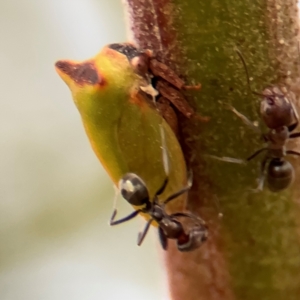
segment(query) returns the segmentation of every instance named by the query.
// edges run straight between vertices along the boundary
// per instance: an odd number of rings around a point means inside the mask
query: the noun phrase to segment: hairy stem
[[[250,189],[255,188],[259,173],[258,166],[261,156],[246,165],[221,162],[208,157],[207,154],[237,158],[246,158],[263,146],[260,136],[249,128],[227,108],[228,103],[250,119],[261,122],[258,112],[259,99],[249,91],[245,70],[236,49],[241,52],[248,67],[252,89],[260,93],[271,84],[280,85],[299,94],[297,79],[299,73],[298,30],[298,13],[296,0],[216,0],[212,1],[198,0],[126,0],[126,11],[130,36],[141,48],[148,48],[154,51],[158,58],[172,67],[190,84],[201,82],[203,89],[199,92],[187,92],[190,103],[195,106],[200,114],[210,116],[211,120],[207,124],[180,118],[182,144],[186,157],[195,157],[192,165],[195,176],[194,185],[189,197],[188,208],[205,219],[209,227],[209,240],[200,250],[190,253],[180,253],[173,246],[166,254],[166,265],[168,273],[170,294],[173,300],[212,299],[241,299],[245,300],[262,299],[300,299],[300,246],[298,233],[300,214],[297,200],[297,179],[290,189],[279,193],[272,193],[265,188],[262,193],[253,193]],[[218,218],[221,211],[224,218]]]

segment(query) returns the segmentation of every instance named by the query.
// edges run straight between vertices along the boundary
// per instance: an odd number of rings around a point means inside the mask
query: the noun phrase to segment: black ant
[[[190,174],[188,181],[187,186],[169,196],[161,204],[159,201],[159,197],[164,191],[168,183],[168,176],[166,178],[161,186],[157,191],[152,199],[150,199],[148,188],[143,180],[137,174],[131,173],[126,173],[120,180],[118,186],[122,196],[126,200],[132,205],[142,207],[125,217],[116,221],[114,220],[117,213],[115,208],[110,220],[110,225],[116,225],[130,220],[137,216],[140,213],[148,214],[150,218],[143,231],[138,234],[138,239],[137,243],[140,247],[144,239],[152,222],[155,221],[158,223],[158,229],[159,239],[162,247],[165,251],[168,246],[168,239],[175,239],[177,243],[177,247],[179,251],[191,251],[200,247],[207,238],[208,233],[206,224],[201,218],[191,213],[181,212],[170,214],[167,213],[165,209],[165,205],[179,196],[189,191],[192,185],[192,177]],[[163,128],[160,128],[163,142],[163,148],[162,146],[164,167],[167,175],[168,175],[168,161],[165,145]],[[186,233],[181,222],[178,219],[184,217],[193,221],[194,225],[187,234]]]
[[[251,90],[248,70],[244,59],[240,51],[236,49],[236,51],[242,61],[247,77],[248,87],[252,93],[262,98],[260,106],[260,113],[263,120],[269,130],[266,134],[262,134],[263,139],[267,144],[267,146],[258,150],[245,160],[250,161],[262,152],[267,152],[261,162],[259,182],[257,190],[263,190],[265,178],[270,191],[277,192],[286,189],[292,182],[294,178],[294,168],[284,157],[288,155],[295,155],[300,156],[299,152],[291,150],[286,150],[286,145],[289,139],[300,137],[300,132],[292,133],[298,125],[299,119],[297,112],[290,98],[294,97],[293,93],[287,93],[285,89],[277,86],[273,86],[266,88],[261,94]],[[256,126],[246,117],[230,106],[230,109],[247,125],[255,130],[260,132]],[[237,163],[245,163],[245,161],[228,157],[217,157],[213,156],[214,158],[225,161]]]

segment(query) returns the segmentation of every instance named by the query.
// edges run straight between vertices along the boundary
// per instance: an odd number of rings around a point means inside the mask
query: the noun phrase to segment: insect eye
[[[140,177],[133,173],[128,173],[123,176],[119,182],[119,189],[123,198],[127,200],[130,204],[139,206],[145,204],[148,200],[149,202],[149,195],[148,190],[145,183],[144,182]]]
[[[145,54],[140,54],[132,58],[130,62],[136,73],[143,76],[148,72],[149,62],[149,57]]]

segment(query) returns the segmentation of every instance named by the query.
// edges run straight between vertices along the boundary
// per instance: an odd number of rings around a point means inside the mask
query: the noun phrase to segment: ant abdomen
[[[262,97],[260,108],[261,117],[265,123],[268,128],[273,129],[284,126],[288,126],[294,122],[295,122],[295,114],[293,105],[291,104],[295,95],[291,92],[287,92],[284,88],[280,88],[276,86],[272,86],[265,89],[261,95]]]
[[[279,159],[273,158],[270,162],[268,166],[267,173],[267,183],[270,191],[275,192],[277,192],[286,189],[292,182],[294,178],[294,169],[290,162],[286,160]]]

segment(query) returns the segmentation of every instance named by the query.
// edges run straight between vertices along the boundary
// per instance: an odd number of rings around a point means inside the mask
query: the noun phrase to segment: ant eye
[[[120,192],[124,199],[126,199],[130,204],[139,206],[145,204],[149,199],[149,195],[148,190],[145,183],[144,182],[140,177],[133,173],[126,173],[121,179],[118,184]]]

